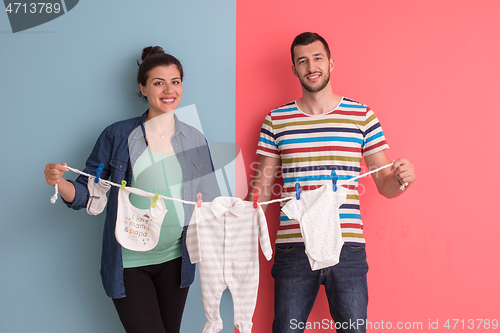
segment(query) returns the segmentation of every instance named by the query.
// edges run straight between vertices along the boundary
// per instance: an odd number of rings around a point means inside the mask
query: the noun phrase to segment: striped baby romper
[[[222,320],[220,316],[219,307],[222,294],[226,287],[231,291],[234,307],[234,326],[242,333],[251,333],[252,319],[256,304],[259,279],[259,263],[258,244],[259,240],[263,252],[267,260],[271,260],[272,252],[265,216],[261,207],[253,208],[253,203],[232,197],[219,197],[210,202],[203,202],[199,208],[195,207],[186,235],[186,243],[189,255],[192,263],[199,263],[200,282],[205,313],[207,320],[202,333],[216,333],[223,329]]]

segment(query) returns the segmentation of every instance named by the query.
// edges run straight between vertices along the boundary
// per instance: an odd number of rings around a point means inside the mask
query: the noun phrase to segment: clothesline
[[[392,163],[386,165],[369,172],[363,174],[337,183],[337,186],[341,186],[379,171],[393,165]],[[188,201],[175,198],[168,197],[161,195],[158,196],[167,200],[180,202],[182,203],[196,205],[197,202]],[[263,205],[290,200],[294,197],[292,196],[283,198],[279,199],[276,199],[264,202],[258,202],[259,205]],[[70,167],[66,165],[65,167],[69,170],[76,173],[89,177],[94,177],[94,176],[74,168]],[[55,191],[54,195],[50,199],[53,204],[56,202],[58,193],[58,186],[56,183],[55,187]],[[98,180],[112,186],[118,187],[122,187],[122,185],[114,183],[110,181],[103,179]],[[138,189],[137,189],[145,194],[145,196],[154,194]],[[401,185],[400,190],[404,190],[407,183]]]
[[[393,165],[393,161],[392,163],[388,164],[369,172],[363,174],[356,177],[351,178],[341,182],[337,182],[337,186],[341,186],[356,180],[364,177],[381,170],[389,167]],[[270,201],[264,202],[259,202],[260,205],[273,203],[278,202],[286,201],[291,199],[295,196],[289,196],[291,197],[287,197],[279,199],[275,199]],[[404,188],[409,184],[407,183],[401,185],[400,190],[404,190]]]
[[[179,199],[167,197],[162,195],[157,196],[167,200],[176,201],[183,203],[195,205],[198,203],[196,202],[187,201]],[[89,174],[81,171],[77,169],[70,167],[66,165],[65,167],[69,170],[71,171],[87,177],[96,177],[94,176]],[[101,178],[99,181],[104,182],[102,183],[117,187],[122,187],[122,185],[114,183],[110,181]],[[56,183],[55,189],[55,193],[51,198],[51,203],[55,203],[56,199],[57,201],[58,188]],[[138,191],[142,192],[146,195],[145,196],[149,195],[153,196],[154,194],[138,189],[137,188]]]

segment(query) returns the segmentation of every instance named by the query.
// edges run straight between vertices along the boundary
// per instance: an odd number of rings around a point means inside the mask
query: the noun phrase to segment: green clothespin
[[[158,197],[159,199],[159,194],[155,194],[153,198],[152,197],[151,208],[155,208],[157,203]]]

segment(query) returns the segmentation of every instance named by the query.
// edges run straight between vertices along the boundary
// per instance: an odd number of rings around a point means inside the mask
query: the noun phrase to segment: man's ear
[[[295,68],[294,64],[292,64],[291,68],[293,73],[295,77],[298,77],[298,75]]]

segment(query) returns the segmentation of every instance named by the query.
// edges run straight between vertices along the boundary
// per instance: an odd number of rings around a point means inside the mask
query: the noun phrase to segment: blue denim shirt
[[[100,163],[105,165],[100,177],[121,185],[121,180],[126,180],[128,187],[132,181],[132,166],[147,147],[144,125],[148,110],[140,117],[117,122],[109,126],[102,132],[95,145],[91,154],[86,162],[85,172],[94,176]],[[220,194],[207,142],[203,134],[194,128],[180,121],[175,116],[175,123],[176,131],[171,140],[175,153],[182,168],[184,201],[196,201],[197,192],[202,193],[203,201],[211,201]],[[123,278],[123,268],[121,248],[115,237],[115,227],[117,214],[118,196],[118,187],[112,186],[109,192],[103,238],[101,262],[101,276],[104,288],[108,296],[112,298],[121,298],[126,297]],[[185,240],[187,227],[194,209],[194,205],[184,204],[185,218],[184,229],[182,235],[182,251],[181,288],[190,286],[194,279],[196,265],[191,263],[187,250]],[[89,197],[89,192],[87,186],[87,177],[79,176],[75,181],[71,181],[75,187],[75,196],[72,203],[65,202],[70,208],[79,209],[86,207]]]

